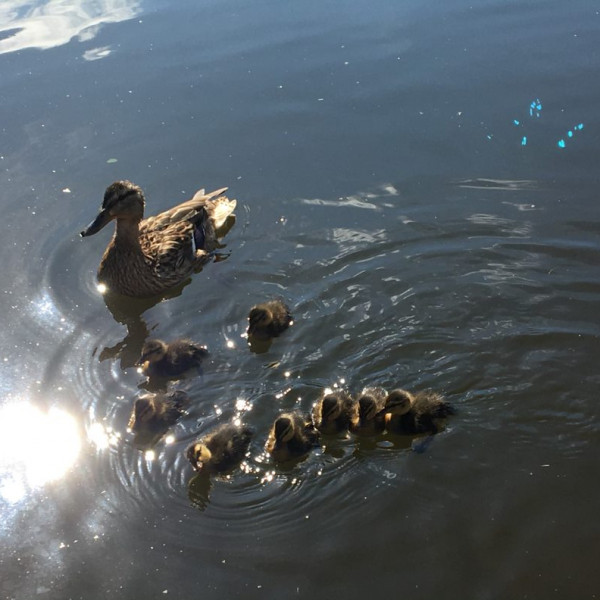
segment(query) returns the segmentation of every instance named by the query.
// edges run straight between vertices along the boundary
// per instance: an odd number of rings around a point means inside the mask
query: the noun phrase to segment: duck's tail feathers
[[[237,204],[235,199],[229,199],[225,196],[218,197],[212,202],[206,205],[207,212],[213,223],[215,229],[221,228],[225,223],[228,217],[233,214]]]
[[[206,193],[204,187],[196,192],[191,200],[198,202],[204,202],[211,199],[219,196],[229,188],[225,187],[213,191],[207,194]]]

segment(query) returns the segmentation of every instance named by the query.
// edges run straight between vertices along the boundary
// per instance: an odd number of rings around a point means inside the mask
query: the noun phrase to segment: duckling
[[[253,306],[250,311],[248,318],[249,324],[247,332],[249,337],[253,337],[262,340],[278,337],[282,333],[294,322],[287,305],[280,300],[275,299]]]
[[[411,435],[423,433],[435,434],[439,431],[444,419],[449,416],[455,414],[454,408],[444,398],[441,394],[430,390],[418,392],[414,394],[402,389],[395,389],[389,393],[386,399],[384,408],[382,412],[387,413],[386,420],[386,427],[389,431]]]
[[[158,339],[149,339],[144,344],[137,364],[141,366],[144,374],[151,378],[177,379],[193,369],[199,368],[202,362],[209,354],[206,347],[185,339],[181,339],[168,343]]]
[[[219,473],[231,470],[242,461],[248,449],[253,432],[249,427],[236,425],[229,423],[218,426],[188,447],[186,455],[195,470],[204,473]]]
[[[86,237],[95,234],[112,220],[116,219],[115,232],[104,253],[97,274],[98,281],[109,291],[132,297],[149,297],[159,295],[185,281],[188,277],[211,259],[211,253],[219,247],[217,231],[223,226],[236,207],[236,200],[230,200],[222,193],[228,188],[223,188],[207,194],[201,189],[189,200],[155,216],[144,219],[145,197],[141,188],[127,180],[113,182],[106,190],[101,208],[96,218],[79,235]]]
[[[128,424],[128,428],[135,436],[135,445],[139,447],[150,447],[157,443],[162,436],[168,431],[185,412],[186,408],[190,405],[190,399],[185,392],[178,390],[166,395],[145,394],[135,399],[134,406]]]
[[[325,389],[318,400],[313,407],[313,412],[312,417],[314,425],[320,432],[328,434],[340,432],[348,429],[351,421],[353,410],[353,400],[349,393],[343,390],[335,390]]]
[[[283,462],[306,455],[318,442],[319,438],[319,433],[313,426],[310,420],[295,412],[280,414],[274,422],[271,428],[265,447],[266,451],[270,454],[276,462]]]
[[[365,387],[355,402],[354,411],[350,424],[350,430],[356,433],[370,435],[383,432],[385,428],[385,414],[384,410],[387,394],[386,390],[380,387]]]

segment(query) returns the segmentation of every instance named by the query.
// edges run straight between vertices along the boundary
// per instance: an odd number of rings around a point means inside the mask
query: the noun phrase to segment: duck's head
[[[274,423],[273,428],[274,432],[274,436],[277,441],[281,443],[286,443],[292,439],[294,435],[294,425],[292,420],[289,416],[282,415],[277,418]]]
[[[256,306],[251,309],[248,318],[249,324],[248,331],[248,335],[252,335],[259,329],[269,326],[273,320],[272,312],[268,308]]]
[[[114,219],[129,219],[135,221],[140,221],[143,217],[145,202],[144,194],[140,187],[128,181],[124,180],[112,183],[106,190],[101,208],[95,219],[79,234],[83,237],[89,236],[96,233]]]
[[[410,410],[414,397],[410,392],[402,389],[394,389],[386,396],[385,407],[382,412],[385,412],[390,414],[399,416],[405,414]]]
[[[205,444],[198,442],[190,446],[187,451],[187,457],[195,470],[201,471],[207,463],[209,463],[212,457],[212,453]]]
[[[332,421],[338,418],[342,411],[342,407],[338,397],[334,394],[326,394],[323,398],[321,402],[321,417],[323,422],[327,422]]]
[[[161,360],[165,355],[167,351],[167,345],[164,341],[157,339],[149,339],[144,344],[142,348],[141,355],[137,363],[143,367],[147,366],[147,364]]]
[[[372,419],[378,414],[377,407],[377,403],[374,397],[370,394],[364,394],[359,397],[358,403],[358,413],[360,421],[363,422],[368,421]]]

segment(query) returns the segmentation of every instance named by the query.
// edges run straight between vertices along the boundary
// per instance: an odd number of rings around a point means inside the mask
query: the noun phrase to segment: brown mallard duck
[[[385,413],[384,411],[387,394],[386,390],[380,387],[365,387],[359,395],[354,405],[354,410],[350,425],[350,430],[355,433],[369,435],[383,432],[385,428]]]
[[[353,400],[349,393],[343,390],[337,390],[333,391],[327,388],[322,393],[320,397],[313,407],[312,417],[314,426],[323,433],[328,434],[340,432],[348,429],[352,418],[353,410]]]
[[[411,435],[426,433],[434,434],[439,432],[445,418],[456,413],[454,409],[441,394],[429,390],[418,392],[414,394],[402,389],[395,389],[388,394],[383,411],[386,415],[386,429],[392,432]]]
[[[207,348],[189,340],[181,339],[167,343],[159,339],[149,339],[144,344],[137,364],[141,366],[142,372],[150,378],[178,379],[194,369],[198,369],[203,361],[209,354]]]
[[[253,433],[251,429],[245,426],[239,426],[231,423],[218,426],[188,447],[186,455],[195,470],[204,473],[219,473],[229,471],[238,465],[243,459],[248,449]]]
[[[296,412],[290,412],[279,415],[275,420],[271,428],[265,447],[266,451],[270,454],[276,462],[285,462],[293,459],[300,458],[307,454],[312,448],[318,444],[319,437],[319,433],[314,427],[309,418],[306,418]]]
[[[255,305],[251,308],[248,318],[249,324],[247,332],[249,338],[254,338],[263,340],[277,337],[282,333],[293,323],[293,319],[288,307],[285,303],[276,299]]]
[[[152,447],[168,430],[185,412],[190,403],[190,399],[185,392],[178,390],[168,394],[145,394],[136,398],[127,428],[135,435],[135,445],[139,447]]]
[[[189,200],[157,215],[144,219],[145,198],[142,189],[128,180],[113,182],[106,190],[101,208],[96,218],[81,233],[82,237],[93,235],[115,218],[116,222],[115,232],[102,257],[97,275],[99,283],[104,285],[111,292],[134,297],[148,297],[158,295],[186,280],[197,269],[209,261],[212,252],[219,247],[217,231],[233,213],[237,200],[230,200],[222,194],[228,188],[223,188],[207,194],[201,189]]]

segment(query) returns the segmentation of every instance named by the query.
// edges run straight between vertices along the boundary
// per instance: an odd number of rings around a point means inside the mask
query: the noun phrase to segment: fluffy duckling
[[[127,180],[113,182],[106,190],[100,211],[94,220],[81,233],[82,237],[94,235],[112,220],[116,220],[115,232],[103,255],[97,273],[98,281],[110,291],[122,295],[136,297],[149,297],[159,295],[185,281],[188,277],[211,259],[211,253],[219,247],[217,231],[223,227],[235,208],[236,202],[223,195],[226,187],[207,194],[201,189],[189,200],[157,215],[144,219],[145,197],[141,188]]]
[[[196,471],[206,473],[219,473],[231,470],[242,461],[248,449],[253,432],[250,428],[229,423],[217,427],[195,442],[187,450],[187,457]]]
[[[282,333],[293,323],[293,318],[286,304],[277,299],[254,305],[249,312],[248,320],[249,324],[247,332],[249,338],[264,340],[279,336]]]
[[[304,456],[318,443],[319,433],[314,428],[310,420],[295,412],[281,414],[277,417],[272,426],[265,447],[267,452],[272,455],[273,459],[278,462],[284,462]]]
[[[136,447],[152,447],[185,412],[186,408],[190,405],[190,399],[185,392],[178,390],[166,395],[146,394],[139,397],[135,400],[127,428],[134,434]]]
[[[313,412],[312,416],[314,425],[320,432],[328,434],[340,432],[348,429],[352,418],[353,410],[353,400],[349,393],[343,390],[335,390],[325,389],[313,407]]]
[[[355,433],[369,435],[383,432],[385,428],[385,414],[384,410],[386,401],[387,394],[386,390],[380,387],[365,387],[355,402],[353,415],[350,424],[350,430]]]
[[[386,428],[392,432],[412,435],[423,433],[435,434],[439,431],[445,418],[455,413],[454,408],[446,401],[442,395],[436,392],[427,390],[414,394],[402,389],[395,389],[388,394],[383,411],[386,415]]]
[[[149,339],[144,343],[141,354],[137,364],[141,366],[142,372],[150,378],[162,378],[175,379],[184,375],[193,369],[199,368],[202,362],[209,354],[206,347],[184,339],[177,340],[167,343],[159,339]]]

